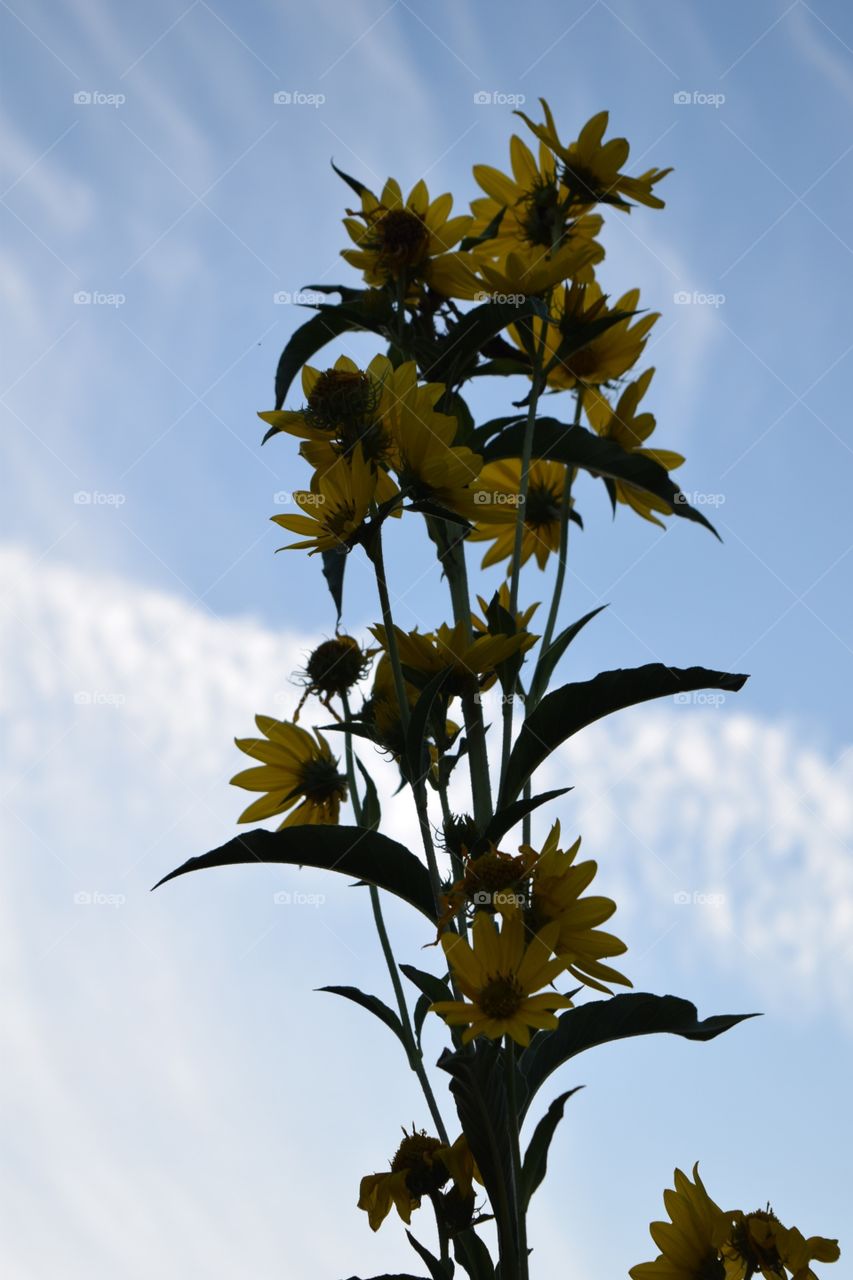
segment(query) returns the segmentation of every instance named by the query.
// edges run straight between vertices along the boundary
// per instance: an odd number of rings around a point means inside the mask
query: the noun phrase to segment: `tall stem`
[[[515,1042],[507,1035],[504,1053],[510,1141],[513,1179],[514,1183],[518,1233],[518,1270],[519,1280],[528,1280],[528,1258],[526,1220],[526,1210],[522,1198],[519,1112],[517,1094]]]
[[[545,630],[540,647],[540,655],[544,655],[552,640],[559,611],[566,573],[568,552],[572,489],[574,474],[573,468],[567,467],[560,509],[560,524],[558,562],[552,598]],[[578,386],[576,390],[576,399],[573,426],[580,425],[583,396],[583,386]]]
[[[511,571],[509,613],[514,619],[517,609],[524,527],[525,506],[527,497],[534,430],[539,397],[542,389],[542,370],[547,334],[547,321],[542,319],[539,340],[533,339],[535,346],[532,365],[532,383],[522,449],[518,501]],[[501,763],[501,786],[504,780],[512,741],[513,700],[511,696],[505,698],[503,705],[503,729]]]
[[[430,1082],[423,1064],[422,1055],[415,1036],[399,972],[384,920],[379,892],[375,885],[368,885],[375,926],[394,992],[403,1031],[409,1064],[419,1080],[438,1135],[445,1144],[449,1141],[446,1129]],[[351,731],[347,728],[345,732],[345,753],[347,774],[350,796],[357,824],[362,825],[363,812],[355,775],[354,756]],[[345,693],[341,695],[347,726],[351,719],[348,697]]]

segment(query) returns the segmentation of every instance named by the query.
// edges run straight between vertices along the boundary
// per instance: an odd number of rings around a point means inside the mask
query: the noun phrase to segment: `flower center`
[[[494,850],[479,857],[469,863],[465,871],[464,886],[467,898],[476,907],[493,907],[501,904],[501,900],[524,905],[527,897],[520,892],[511,893],[523,875],[523,859]]]
[[[608,201],[608,195],[610,191],[610,184],[605,184],[593,170],[573,160],[572,164],[566,163],[563,173],[563,182],[570,191],[572,203],[583,205],[601,202],[617,202],[618,196],[612,195]]]
[[[391,1163],[392,1172],[406,1171],[406,1184],[413,1195],[423,1195],[439,1190],[449,1179],[449,1172],[443,1163],[435,1160],[435,1153],[444,1146],[439,1139],[431,1137],[424,1132],[414,1131],[405,1135]]]
[[[545,178],[540,178],[522,198],[518,215],[518,221],[526,240],[532,245],[552,248],[557,234],[562,232],[562,214],[560,208],[559,190],[556,183]]]
[[[338,773],[337,760],[328,756],[319,756],[303,762],[300,773],[299,789],[306,798],[319,805],[327,805],[347,798],[346,778]]]
[[[499,1020],[512,1018],[520,1009],[524,999],[524,992],[515,976],[498,974],[490,977],[478,997],[478,1005],[488,1017]]]
[[[380,259],[385,265],[394,268],[418,265],[426,255],[429,242],[429,231],[422,219],[410,209],[394,209],[379,212],[373,223],[373,236]]]
[[[365,673],[366,661],[357,642],[351,636],[340,636],[320,644],[311,654],[306,665],[306,673],[310,687],[321,693],[341,695],[354,686]]]
[[[320,429],[333,433],[339,433],[365,427],[369,422],[378,404],[379,392],[369,375],[361,371],[329,369],[319,375],[309,396],[305,415],[311,424]]]
[[[551,524],[559,520],[560,516],[560,497],[553,487],[540,484],[531,484],[529,488],[525,507],[524,520],[527,525],[535,529]]]

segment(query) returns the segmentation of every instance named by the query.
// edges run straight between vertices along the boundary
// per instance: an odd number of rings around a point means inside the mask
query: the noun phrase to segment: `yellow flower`
[[[609,994],[608,982],[632,987],[630,980],[601,960],[625,953],[627,949],[622,940],[596,927],[614,915],[617,906],[611,899],[601,896],[582,896],[597,873],[597,864],[593,861],[575,863],[581,842],[579,837],[567,851],[559,849],[560,823],[555,822],[539,854],[530,846],[520,846],[530,880],[527,926],[534,930],[556,922],[560,928],[554,946],[555,953],[566,962],[568,972],[585,985]]]
[[[529,147],[514,134],[510,140],[511,177],[488,165],[474,165],[474,178],[487,195],[472,201],[471,208],[475,218],[470,233],[473,237],[482,236],[501,214],[496,233],[479,247],[483,253],[500,255],[520,246],[550,248],[570,242],[595,240],[603,222],[599,216],[585,216],[579,219],[568,216],[569,192],[559,180],[554,156],[544,144],[540,144],[538,163]]]
[[[488,240],[471,252],[449,254],[436,265],[436,286],[449,296],[478,301],[494,300],[505,301],[543,296],[556,284],[571,278],[588,278],[591,268],[604,258],[604,250],[595,240],[578,234],[552,250],[522,241],[508,241],[496,256],[492,256]]]
[[[531,1029],[553,1029],[558,1025],[554,1010],[572,1008],[571,998],[552,991],[539,991],[553,982],[565,968],[563,961],[552,957],[553,942],[557,934],[557,925],[547,926],[525,946],[525,927],[519,914],[506,919],[499,933],[490,915],[481,911],[475,918],[473,926],[473,947],[457,933],[442,933],[441,943],[457,985],[468,1000],[437,1002],[430,1007],[451,1026],[465,1026],[461,1041],[468,1043],[479,1034],[494,1039],[507,1035],[524,1048],[529,1043]]]
[[[805,1238],[797,1228],[785,1228],[768,1206],[767,1210],[745,1214],[739,1211],[734,1214],[735,1226],[730,1238],[723,1247],[726,1280],[747,1280],[758,1273],[767,1280],[777,1280],[789,1270],[794,1280],[818,1280],[810,1266],[811,1261],[830,1263],[838,1260],[840,1253],[837,1241],[818,1237]]]
[[[367,1212],[371,1229],[377,1231],[393,1206],[406,1224],[410,1223],[412,1211],[420,1206],[423,1195],[436,1195],[451,1178],[463,1197],[471,1197],[473,1178],[480,1179],[464,1134],[450,1146],[414,1128],[411,1134],[406,1133],[391,1163],[390,1172],[367,1175],[361,1180],[358,1207]]]
[[[387,654],[383,653],[377,664],[370,696],[363,709],[362,716],[370,727],[379,745],[397,757],[402,756],[405,746],[405,735],[401,721],[399,705],[392,667]],[[404,681],[407,700],[411,711],[417,701],[420,692],[409,683]]]
[[[637,413],[638,407],[652,379],[654,369],[650,368],[624,389],[614,410],[599,391],[588,393],[584,400],[584,408],[590,423],[600,436],[614,441],[628,452],[654,460],[668,471],[675,469],[684,462],[684,457],[672,451],[642,447],[655,428],[655,416],[649,412]],[[646,519],[662,527],[662,522],[651,513],[672,514],[672,508],[665,501],[626,481],[616,480],[614,486],[616,500],[628,505]]]
[[[664,203],[651,189],[672,170],[651,168],[633,179],[620,171],[628,158],[630,149],[626,138],[614,138],[604,144],[603,140],[610,114],[605,111],[597,114],[585,124],[576,141],[565,145],[560,141],[551,110],[544,99],[540,99],[545,116],[545,125],[534,124],[522,111],[518,113],[538,139],[542,142],[563,162],[561,180],[570,191],[572,205],[576,208],[589,208],[598,203],[610,204],[624,210],[630,210],[632,201],[655,208],[664,208]]]
[[[426,184],[421,180],[413,188],[405,202],[398,182],[388,179],[379,198],[365,188],[363,193],[361,211],[344,219],[344,225],[357,248],[341,251],[345,260],[362,272],[366,283],[372,286],[383,286],[402,278],[409,283],[415,281],[438,287],[434,280],[436,262],[455,247],[468,231],[472,219],[467,215],[450,218],[453,198],[447,192],[431,202]]]
[[[649,313],[636,319],[630,314],[601,331],[602,321],[617,313],[636,313],[641,292],[637,289],[627,291],[611,307],[596,281],[573,284],[552,295],[550,317],[544,333],[544,356],[549,385],[559,389],[594,386],[620,378],[638,361],[645,347],[649,333],[660,313]],[[510,326],[509,335],[516,344],[525,350],[525,338],[516,326]],[[542,321],[533,321],[537,343],[542,339]]]
[[[633,1266],[629,1273],[632,1280],[726,1280],[723,1264],[720,1258],[720,1248],[730,1227],[731,1215],[725,1213],[710,1199],[699,1176],[697,1163],[693,1172],[693,1183],[681,1170],[675,1169],[674,1180],[675,1189],[664,1191],[664,1203],[671,1221],[651,1223],[650,1233],[660,1252],[657,1260]]]
[[[559,551],[560,533],[560,509],[569,469],[561,463],[535,459],[530,465],[527,497],[525,501],[520,564],[524,565],[533,554],[540,568],[544,569],[550,553]],[[497,523],[490,513],[485,520],[481,518],[469,536],[469,541],[492,541],[493,545],[486,553],[482,561],[483,569],[507,558],[507,573],[511,571],[515,540],[515,524]],[[519,459],[507,459],[487,464],[481,474],[481,482],[495,493],[503,496],[506,510],[516,510],[520,485],[521,463]]]
[[[313,694],[332,712],[331,698],[335,696],[342,697],[367,675],[375,650],[363,650],[354,638],[345,634],[339,634],[331,639],[321,642],[310,654],[307,660],[305,670],[297,675],[296,679],[303,684],[305,690],[294,714],[294,724],[298,719],[301,709],[308,697]]]
[[[277,515],[270,518],[286,530],[303,536],[299,541],[289,544],[286,549],[310,548],[310,554],[330,550],[343,550],[349,548],[364,522],[377,491],[377,475],[371,464],[365,460],[361,447],[357,445],[349,458],[340,457],[322,473],[314,472],[310,491],[296,491],[291,495],[303,514],[297,515]]]
[[[415,671],[427,682],[443,670],[450,671],[442,691],[447,695],[458,696],[489,688],[495,681],[497,668],[507,659],[532,647],[538,638],[524,631],[511,635],[471,635],[463,621],[452,626],[443,623],[432,633],[406,632],[394,627],[402,667]],[[377,624],[371,628],[371,632],[387,652],[387,634],[384,626]]]
[[[478,595],[477,599],[482,612],[482,617],[472,612],[472,626],[476,632],[492,634],[488,618],[490,605],[483,597]],[[539,606],[539,601],[524,609],[516,611],[514,618],[516,632],[527,630],[528,624]],[[510,593],[509,584],[504,581],[500,585],[496,594],[499,608],[509,615],[510,603]]]
[[[339,772],[337,759],[333,756],[328,744],[319,731],[312,734],[294,724],[259,715],[256,722],[263,739],[235,739],[239,749],[251,757],[262,762],[261,766],[245,770],[232,777],[231,783],[249,791],[265,793],[241,814],[238,821],[242,823],[260,821],[292,810],[277,829],[296,824],[338,824],[340,803],[347,798],[346,780]]]

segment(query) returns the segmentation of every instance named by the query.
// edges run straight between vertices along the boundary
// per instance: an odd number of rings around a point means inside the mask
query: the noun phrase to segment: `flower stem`
[[[558,615],[565,579],[568,552],[572,489],[574,469],[568,466],[561,500],[558,562],[552,598],[545,630],[540,647],[540,656],[546,652],[552,641]],[[576,388],[576,400],[573,426],[578,426],[580,422],[583,398],[583,386]]]
[[[385,924],[379,891],[372,883],[368,887],[375,925],[396,999],[410,1067],[418,1077],[438,1135],[444,1143],[448,1142],[447,1132],[431,1085],[423,1064],[422,1055],[415,1036],[399,972]],[[351,731],[347,728],[345,732],[345,753],[347,774],[351,800],[357,824],[362,825],[363,812],[355,775],[354,756]],[[347,726],[351,719],[349,703],[345,692],[341,696]]]
[[[523,1192],[521,1178],[520,1132],[517,1092],[515,1043],[508,1035],[505,1039],[504,1055],[512,1168],[517,1221],[518,1255],[518,1272],[519,1280],[528,1280],[528,1258],[526,1220],[526,1209],[522,1201]]]

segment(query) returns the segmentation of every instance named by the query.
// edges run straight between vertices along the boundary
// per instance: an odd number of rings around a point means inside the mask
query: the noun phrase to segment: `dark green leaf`
[[[509,325],[533,314],[535,310],[535,299],[526,298],[519,304],[487,301],[467,312],[462,319],[453,325],[438,345],[429,367],[422,371],[430,381],[441,381],[454,388],[471,374],[482,346]]]
[[[275,408],[281,409],[288,391],[294,379],[304,365],[322,348],[335,338],[346,332],[357,330],[363,330],[381,333],[383,329],[381,317],[354,303],[343,303],[336,306],[323,304],[317,309],[317,313],[294,333],[288,341],[279,360],[275,382]],[[276,433],[276,428],[270,428],[263,440]]]
[[[412,965],[402,963],[399,967],[403,973],[431,1002],[448,1001],[454,998],[451,990],[445,979],[441,979]]]
[[[320,284],[304,285],[304,291],[307,292],[325,294],[338,293],[342,301],[347,302],[356,301],[362,298],[366,291],[362,288],[355,288],[348,286],[338,284],[332,285]]]
[[[506,833],[526,816],[540,806],[570,791],[572,787],[563,787],[531,797],[525,797],[497,811],[488,826],[483,838],[484,845],[490,842],[498,844]]]
[[[339,549],[322,551],[322,571],[325,578],[337,612],[337,622],[340,622],[342,611],[344,576],[347,558],[346,553]]]
[[[355,760],[365,782],[365,795],[362,805],[361,821],[359,825],[372,831],[378,830],[381,820],[381,809],[375,784],[372,777],[360,759],[356,755]]]
[[[494,238],[498,232],[505,213],[505,207],[501,207],[491,221],[479,235],[466,237],[461,240],[457,250],[467,252],[488,240]]]
[[[509,356],[501,357],[486,361],[478,365],[472,372],[471,377],[496,376],[522,376],[530,373],[530,366],[520,351],[517,359]]]
[[[471,1280],[495,1280],[495,1268],[488,1249],[484,1242],[472,1228],[454,1234],[453,1243],[457,1262],[463,1266]]]
[[[664,467],[652,459],[637,452],[627,451],[614,441],[600,436],[579,425],[568,425],[547,416],[536,419],[533,440],[533,459],[548,459],[579,467],[595,475],[631,484],[665,501],[674,514],[702,524],[717,536],[716,531],[704,515],[692,507]],[[522,456],[525,423],[517,423],[503,429],[497,437],[481,451],[486,462]]]
[[[361,181],[349,175],[342,170],[331,161],[331,166],[336,174],[360,197],[367,188]]]
[[[416,908],[435,923],[436,913],[427,869],[406,847],[380,833],[355,826],[336,826],[298,825],[274,832],[259,828],[238,836],[211,852],[189,860],[160,880],[154,888],[189,872],[225,866],[265,863],[305,866],[336,871],[349,877],[367,882],[396,895]]]
[[[527,696],[527,704],[531,710],[539,703],[546,692],[554,669],[568,647],[584,626],[607,606],[603,605],[594,609],[569,626],[554,639],[546,651],[540,653]]]
[[[652,663],[641,667],[603,672],[589,681],[567,684],[548,694],[524,722],[511,752],[501,790],[500,806],[504,807],[518,796],[527,780],[552,751],[580,730],[597,720],[622,709],[657,698],[683,694],[702,689],[713,689],[737,692],[749,677],[694,667],[683,669],[668,667],[661,663]]]
[[[406,1230],[407,1237],[412,1247],[428,1268],[432,1280],[452,1280],[454,1273],[454,1267],[452,1261],[443,1262],[437,1258],[423,1245],[416,1239],[410,1231]]]
[[[549,1107],[546,1113],[538,1123],[525,1153],[521,1174],[522,1192],[521,1196],[523,1210],[527,1208],[533,1195],[545,1176],[547,1168],[547,1157],[551,1141],[563,1114],[566,1101],[583,1086],[579,1086],[558,1096]]]
[[[333,993],[343,997],[357,1004],[371,1012],[383,1022],[399,1039],[408,1053],[405,1036],[399,1016],[376,996],[367,994],[352,986],[325,986],[317,990]]]
[[[497,436],[508,428],[524,422],[524,414],[516,414],[493,419],[483,424],[475,430],[468,442],[469,446],[478,452],[486,454],[488,442],[493,440]]]
[[[589,1048],[609,1042],[646,1034],[671,1033],[690,1040],[708,1041],[754,1015],[718,1015],[699,1021],[696,1008],[691,1002],[674,996],[661,996],[645,993],[629,993],[591,1002],[568,1011],[559,1017],[557,1030],[538,1032],[519,1058],[519,1068],[528,1085],[528,1099],[532,1098],[551,1073],[568,1060]]]
[[[413,1025],[419,1048],[421,1044],[422,1032],[424,1023],[432,1002],[428,996],[422,994],[418,997],[413,1014]]]
[[[422,780],[429,768],[430,762],[426,745],[429,723],[435,701],[450,674],[450,667],[440,671],[430,679],[421,693],[412,711],[406,736],[405,758],[408,779],[414,784]]]

